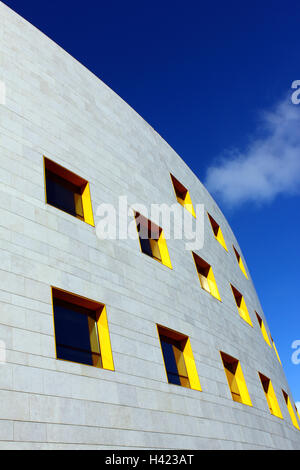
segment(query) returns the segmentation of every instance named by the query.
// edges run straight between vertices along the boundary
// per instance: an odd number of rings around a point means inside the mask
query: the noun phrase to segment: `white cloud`
[[[238,150],[225,153],[217,165],[208,167],[205,184],[209,191],[219,197],[230,206],[235,206],[247,201],[258,202],[258,203],[272,201],[277,195],[284,194],[292,195],[300,193],[300,106],[291,104],[290,100],[283,100],[276,106],[272,112],[267,112],[262,115],[262,126],[264,137],[253,138],[246,151],[242,152]]]

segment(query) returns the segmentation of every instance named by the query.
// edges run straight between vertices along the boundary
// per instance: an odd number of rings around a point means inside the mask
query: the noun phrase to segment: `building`
[[[3,351],[0,367],[0,440],[2,449],[151,449],[300,449],[299,417],[262,309],[239,245],[221,211],[198,179],[176,153],[143,119],[101,81],[35,28],[0,2],[0,75],[2,99],[0,111],[0,338]],[[129,206],[138,202],[150,209],[151,204],[174,204],[195,223],[196,204],[204,204],[204,247],[198,250],[187,250],[185,240],[168,239],[156,219],[153,232],[145,238],[101,239],[97,235],[97,208],[104,203],[119,207],[119,196],[127,196]],[[148,234],[149,218],[137,209],[135,216]]]

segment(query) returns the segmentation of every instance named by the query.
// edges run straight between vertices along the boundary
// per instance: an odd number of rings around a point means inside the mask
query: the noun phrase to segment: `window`
[[[248,278],[247,273],[241,257],[237,250],[236,250],[234,246],[233,245],[233,249],[235,254],[240,268],[243,273],[248,280]]]
[[[263,337],[266,342],[269,346],[270,347],[272,347],[270,342],[268,334],[263,321],[261,317],[259,316],[257,312],[255,312],[258,320]]]
[[[203,289],[219,300],[221,301],[220,295],[218,289],[213,272],[212,267],[205,261],[196,254],[197,253],[192,252],[199,278],[202,289]]]
[[[235,287],[231,285],[232,290],[235,300],[240,316],[251,326],[253,326],[251,320],[245,301],[242,295]]]
[[[277,417],[282,418],[283,418],[278,403],[273,386],[271,380],[267,377],[260,373],[259,374],[259,375],[265,395],[269,408],[271,414]]]
[[[274,341],[272,337],[271,336],[271,341],[276,355],[279,362],[281,365],[281,361],[276,347]]]
[[[141,250],[145,254],[153,258],[172,269],[171,261],[169,255],[166,241],[164,235],[163,230],[158,226],[140,214],[141,213],[136,212],[135,215]]]
[[[300,429],[295,412],[294,413],[293,407],[291,403],[290,399],[287,393],[283,390],[282,391],[288,410],[289,413],[293,424],[296,428],[300,430]]]
[[[249,395],[244,377],[240,363],[238,360],[222,352],[220,352],[225,371],[227,379],[233,400],[237,402],[252,406],[252,403]]]
[[[223,235],[220,227],[210,214],[208,212],[208,217],[210,221],[214,235],[215,235],[215,237],[218,241],[223,247],[226,251],[228,251]]]
[[[176,197],[178,202],[185,208],[195,217],[197,217],[196,216],[191,199],[189,192],[171,173],[171,178],[173,185]]]
[[[201,391],[201,388],[192,351],[189,338],[181,334],[162,326],[157,325],[158,332],[168,381],[170,383]]]
[[[56,358],[60,359],[112,370],[114,369],[107,319],[106,309],[104,305],[52,287],[52,294],[55,334],[56,350]]]
[[[93,226],[94,226],[94,222],[92,208],[89,185],[87,181],[52,161],[44,157],[45,182],[46,190],[46,200],[47,204],[51,205],[80,219]]]

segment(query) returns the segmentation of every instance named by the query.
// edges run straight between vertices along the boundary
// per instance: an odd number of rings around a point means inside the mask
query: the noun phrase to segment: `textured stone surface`
[[[0,449],[176,448],[225,449],[300,448],[300,432],[293,427],[280,389],[291,394],[282,369],[273,350],[267,346],[261,334],[254,310],[259,313],[269,330],[251,279],[247,280],[239,268],[231,246],[241,250],[225,218],[202,184],[173,150],[143,119],[96,77],[31,25],[0,3],[0,80],[6,84],[6,105],[0,105],[0,338],[6,343],[7,364],[0,364]],[[119,196],[127,196],[129,204],[175,203],[170,172],[188,188],[193,202],[205,204],[205,208],[220,224],[229,250],[228,254],[214,238],[207,216],[205,220],[205,244],[199,255],[212,265],[222,300],[218,301],[200,288],[191,252],[185,250],[185,240],[169,240],[168,245],[173,271],[142,254],[137,240],[99,240],[93,227],[46,204],[43,169],[43,154],[89,181],[96,224],[96,207],[103,202],[117,204]],[[115,368],[114,372],[56,360],[50,286],[55,286],[106,304]],[[200,392],[167,383],[156,327],[157,322],[189,336],[202,388]],[[232,401],[220,356],[220,349],[240,360],[254,407],[249,407]],[[258,376],[259,371],[271,378],[284,419],[276,418],[270,414]],[[253,329],[239,317],[229,282],[243,292],[253,324]]]

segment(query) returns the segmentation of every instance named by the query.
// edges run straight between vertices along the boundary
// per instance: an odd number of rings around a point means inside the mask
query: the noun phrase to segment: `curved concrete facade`
[[[102,82],[54,43],[0,2],[0,79],[5,85],[5,104],[0,106],[0,338],[6,345],[6,362],[0,365],[0,447],[6,449],[117,449],[137,448],[182,449],[300,449],[300,431],[293,426],[281,389],[292,398],[284,373],[273,348],[269,347],[262,336],[255,312],[259,313],[270,333],[249,273],[247,280],[239,267],[231,245],[241,253],[240,247],[222,213],[203,185],[174,151],[140,116]],[[43,155],[89,181],[94,217],[97,224],[96,208],[103,202],[118,205],[118,196],[127,196],[129,205],[139,202],[145,205],[175,202],[170,172],[188,189],[194,204],[203,204],[222,229],[228,252],[218,243],[206,216],[204,248],[196,252],[212,266],[222,301],[218,301],[201,288],[191,252],[186,250],[184,240],[166,240],[173,270],[142,254],[137,240],[99,240],[94,227],[45,203]],[[114,366],[112,371],[56,359],[51,292],[51,286],[106,304]],[[168,383],[156,328],[157,323],[189,336],[202,391],[177,386]],[[240,361],[253,407],[233,401],[220,356],[220,350]],[[270,413],[258,371],[271,379],[283,419]],[[239,316],[230,283],[243,293],[252,322],[253,328]]]

